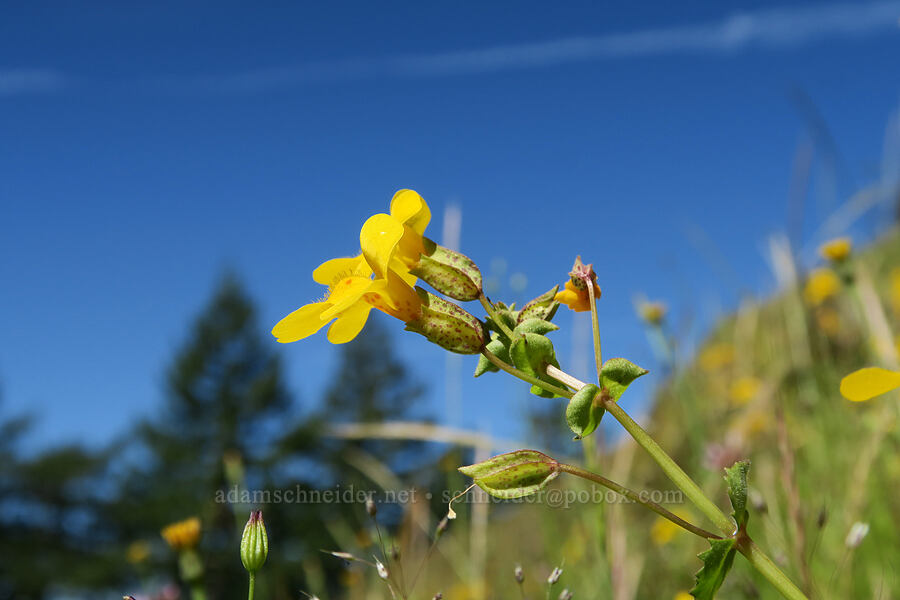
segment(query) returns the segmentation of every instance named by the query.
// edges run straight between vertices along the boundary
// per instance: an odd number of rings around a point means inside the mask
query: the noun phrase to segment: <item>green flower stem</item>
[[[579,390],[588,384],[551,365],[547,365],[546,370],[547,375],[552,378],[557,380],[574,389]]]
[[[643,447],[659,465],[665,473],[688,497],[727,537],[738,537],[738,549],[759,572],[788,600],[809,600],[759,547],[745,535],[739,536],[734,523],[711,501],[705,495],[699,487],[649,435],[612,399],[606,399],[603,407],[618,420],[639,445]],[[578,383],[577,379],[561,371],[548,369],[548,375],[566,383]],[[587,472],[588,479],[604,485],[599,476]],[[565,471],[582,477],[581,473],[572,473],[570,465],[559,465]],[[711,534],[703,537],[718,537]]]
[[[807,596],[798,588],[752,540],[746,537],[744,541],[739,540],[737,548],[747,559],[754,568],[758,571],[788,600],[808,600]]]
[[[497,314],[492,304],[483,293],[480,293],[478,298],[485,310],[492,319],[495,324],[499,327],[509,340],[513,340],[514,334]]]
[[[483,348],[482,353],[489,361],[502,370],[524,381],[560,396],[570,399],[573,395],[571,391],[558,387],[530,375],[508,364],[485,348]]]
[[[612,399],[605,399],[603,403],[606,410],[616,418],[640,446],[644,448],[658,464],[673,483],[686,494],[689,500],[727,536],[733,535],[735,531],[735,524],[710,500],[706,496],[696,483],[689,477],[646,431],[642,428]]]
[[[634,502],[642,505],[686,530],[706,539],[720,539],[722,537],[687,522],[658,504],[643,498],[637,493],[632,490],[599,475],[572,465],[560,464],[559,467],[562,471],[593,482],[608,488]]]
[[[587,288],[590,302],[594,352],[597,373],[598,383],[602,386],[600,382],[602,367],[602,355],[598,316],[596,306],[596,300],[593,281],[587,281]]]
[[[255,591],[255,572],[249,572],[248,600],[253,600]]]

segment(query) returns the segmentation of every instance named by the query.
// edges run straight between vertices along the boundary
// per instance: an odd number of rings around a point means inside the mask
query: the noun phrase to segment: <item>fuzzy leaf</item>
[[[606,361],[602,366],[600,380],[603,387],[607,388],[611,397],[617,401],[632,382],[639,377],[648,373],[648,371],[623,358],[613,358]]]
[[[601,404],[595,406],[594,399],[601,392],[598,386],[589,384],[582,388],[570,399],[566,411],[566,420],[569,427],[575,434],[577,440],[586,437],[595,431],[599,425],[605,410]]]
[[[540,335],[544,335],[560,328],[558,326],[548,321],[536,318],[528,318],[530,319],[521,320],[512,332],[516,334],[533,333]]]
[[[750,461],[738,461],[731,467],[725,469],[725,480],[727,484],[729,498],[733,507],[733,511],[732,515],[739,529],[744,529],[749,517],[749,513],[746,508],[747,504],[748,490],[747,477],[750,466]]]
[[[560,304],[554,300],[560,286],[556,285],[553,288],[530,301],[522,308],[518,315],[518,322],[520,323],[528,319],[535,318],[548,321],[551,321]]]
[[[472,478],[476,484],[489,494],[497,498],[512,499],[531,495],[542,489],[559,474],[559,463],[551,457],[535,450],[519,450],[493,457],[480,463],[459,468],[460,472]]]
[[[556,381],[551,379],[544,373],[547,365],[559,366],[552,343],[547,337],[532,333],[526,333],[515,338],[509,348],[509,355],[515,367],[531,375],[554,385],[559,385]],[[531,393],[544,397],[554,397],[553,393],[544,390],[537,386],[532,386]]]
[[[500,339],[494,339],[486,345],[486,349],[508,364],[510,360],[506,345]],[[478,377],[486,372],[496,372],[500,369],[484,356],[481,354],[473,376]]]
[[[713,600],[717,591],[721,586],[732,565],[736,553],[735,540],[731,538],[724,539],[709,539],[711,548],[697,555],[703,561],[703,565],[696,575],[696,582],[690,593],[697,600]]]

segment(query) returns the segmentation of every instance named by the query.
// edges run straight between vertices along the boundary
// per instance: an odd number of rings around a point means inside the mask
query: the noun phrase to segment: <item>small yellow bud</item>
[[[850,255],[852,250],[852,243],[850,239],[846,237],[842,237],[831,240],[820,247],[820,254],[826,259],[833,262],[840,262],[847,259]]]
[[[178,551],[190,549],[196,546],[199,541],[201,533],[201,524],[199,518],[193,517],[182,521],[171,524],[162,529],[161,534],[172,549]]]

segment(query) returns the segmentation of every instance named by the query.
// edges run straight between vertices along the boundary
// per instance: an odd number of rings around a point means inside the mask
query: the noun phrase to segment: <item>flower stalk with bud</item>
[[[565,419],[578,440],[590,436],[608,411],[719,531],[714,533],[688,522],[655,503],[643,501],[628,488],[577,466],[562,464],[537,451],[521,450],[459,469],[484,490],[497,498],[518,498],[536,493],[564,472],[615,490],[682,528],[708,540],[711,548],[699,556],[704,561],[692,593],[699,600],[713,598],[738,552],[787,598],[798,600],[807,598],[752,541],[747,533],[747,463],[739,462],[725,471],[733,512],[728,517],[617,402],[633,381],[648,372],[622,357],[603,360],[597,304],[601,292],[593,266],[577,258],[561,291],[557,286],[519,308],[488,299],[483,291],[481,274],[475,262],[462,254],[443,248],[423,236],[431,214],[426,202],[415,192],[403,189],[393,196],[389,214],[377,214],[366,221],[360,232],[360,255],[326,262],[313,273],[314,280],[329,286],[325,300],[299,308],[276,325],[272,332],[282,343],[306,338],[334,320],[328,332],[329,341],[342,344],[359,334],[372,307],[404,321],[407,329],[452,352],[480,355],[474,376],[503,371],[530,384],[533,395],[566,399]],[[561,304],[576,312],[590,311],[597,376],[596,383],[583,383],[563,370],[548,335],[559,328],[550,321]],[[479,301],[486,313],[481,319],[451,301]],[[645,320],[658,326],[665,314],[662,306],[646,310]],[[420,279],[451,300],[446,300],[414,285]],[[379,562],[379,575],[387,581],[391,573]],[[554,572],[547,584],[555,584],[561,573]],[[816,301],[824,294],[818,289]]]

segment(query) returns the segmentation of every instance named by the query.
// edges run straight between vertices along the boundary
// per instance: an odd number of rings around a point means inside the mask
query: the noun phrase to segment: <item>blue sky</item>
[[[385,210],[395,189],[413,187],[428,200],[436,217],[428,232],[438,240],[447,206],[462,210],[461,249],[486,268],[498,257],[529,280],[519,302],[562,282],[576,253],[595,264],[603,291],[601,318],[606,352],[653,366],[653,359],[631,305],[638,292],[671,304],[676,327],[698,330],[737,302],[739,288],[762,296],[774,288],[764,255],[768,236],[787,230],[792,174],[809,151],[812,160],[802,228],[805,260],[824,237],[817,229],[860,188],[895,183],[898,160],[900,2],[820,3],[643,3],[619,7],[591,2],[450,4],[163,2],[149,4],[28,2],[2,8],[0,35],[0,415],[29,410],[41,417],[33,443],[109,440],[160,403],[164,366],[225,269],[238,271],[259,303],[263,331],[289,311],[322,295],[310,271],[326,258],[356,253],[358,229],[368,215]],[[475,358],[462,357],[461,415],[445,407],[446,360],[440,351],[385,317],[419,377],[430,382],[430,409],[445,420],[508,437],[520,436],[521,389],[497,376],[488,381],[468,379]],[[281,348],[293,387],[305,403],[315,399],[338,352],[321,336]],[[561,312],[556,349],[576,371],[586,369],[588,344],[584,320]],[[860,242],[868,238],[890,211],[882,205],[847,229]],[[632,394],[636,412],[655,381],[647,377]]]

